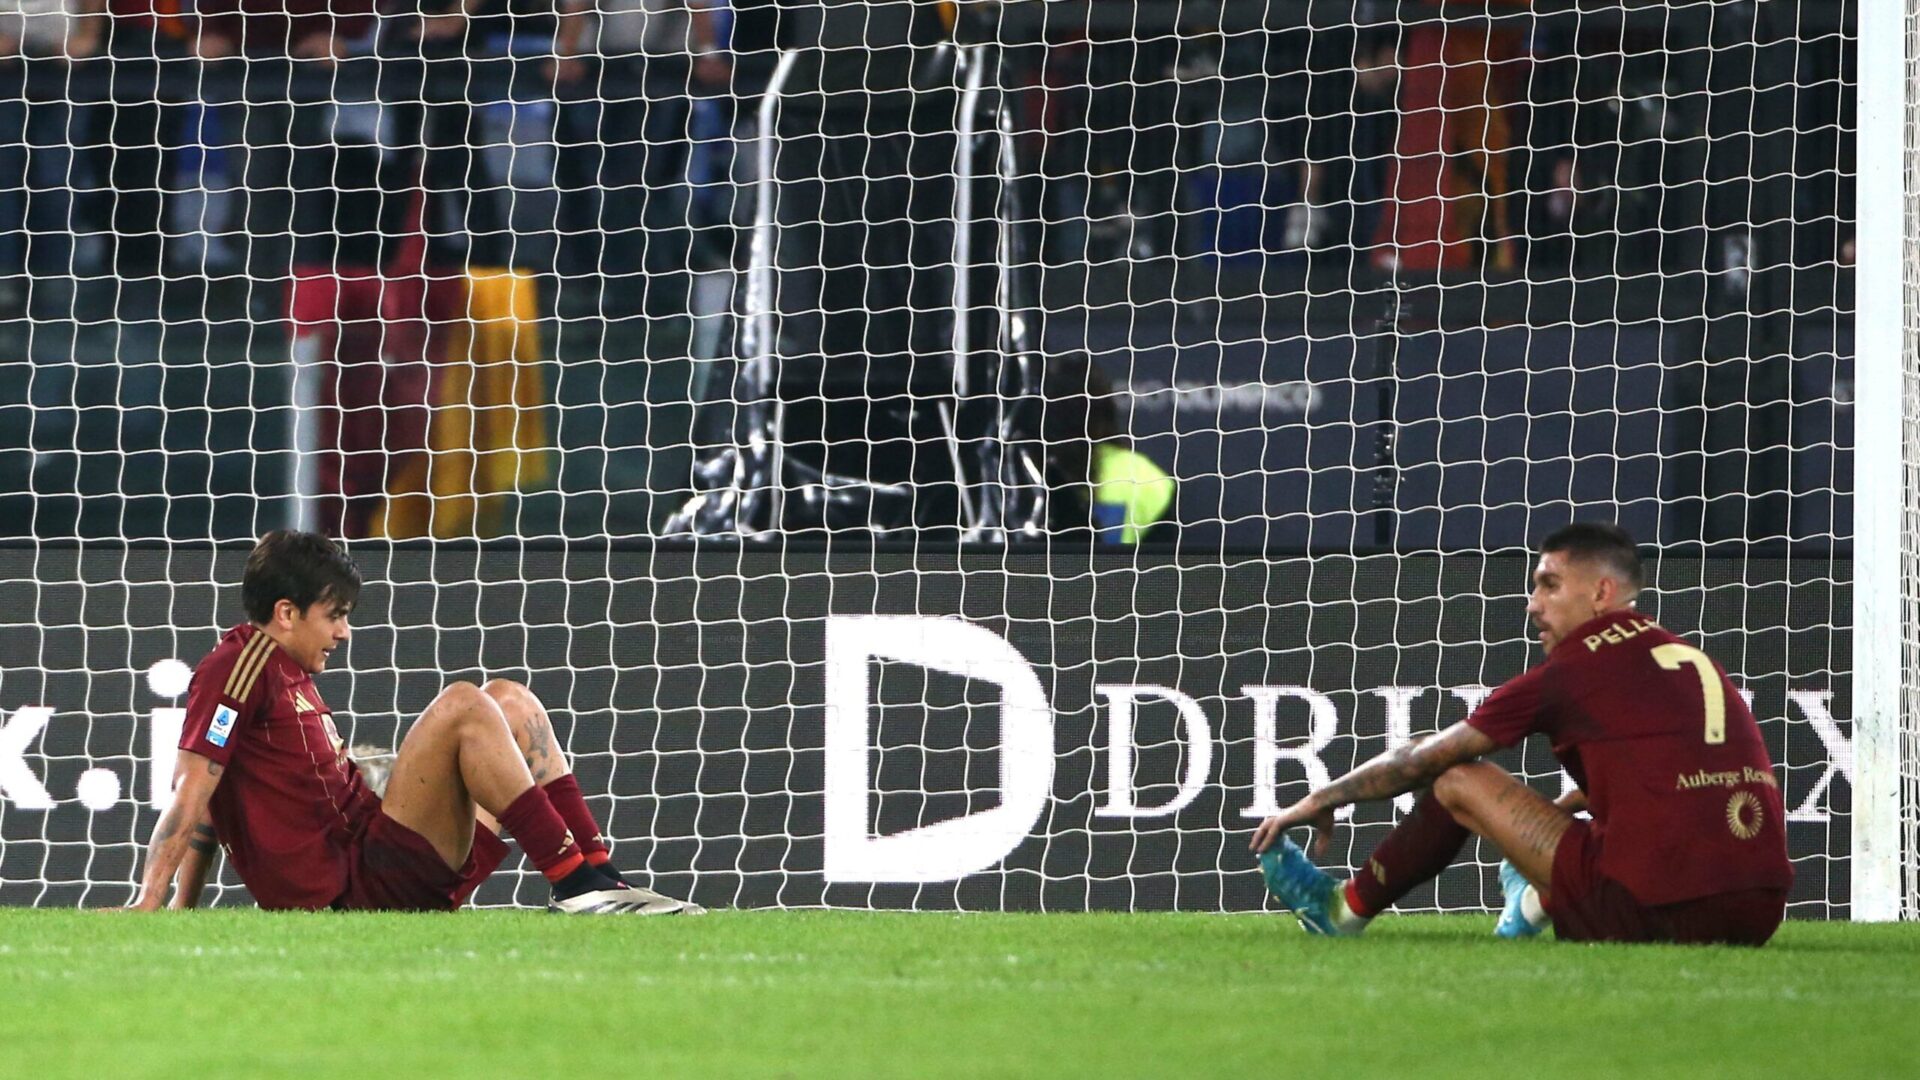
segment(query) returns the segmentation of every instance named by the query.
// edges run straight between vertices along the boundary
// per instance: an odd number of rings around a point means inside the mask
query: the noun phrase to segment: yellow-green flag
[[[503,493],[541,485],[551,479],[535,278],[524,270],[472,267],[465,278],[465,299],[461,313],[437,331],[427,454],[401,470],[391,486],[385,515],[374,523],[374,533],[397,539],[428,536],[450,538],[499,535]]]

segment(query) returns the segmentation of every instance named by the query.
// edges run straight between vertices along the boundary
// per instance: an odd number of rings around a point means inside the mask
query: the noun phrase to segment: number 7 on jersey
[[[1664,670],[1679,671],[1684,665],[1691,664],[1699,677],[1703,694],[1705,716],[1704,741],[1708,744],[1724,744],[1726,740],[1725,705],[1724,690],[1720,675],[1710,659],[1701,651],[1689,645],[1670,642],[1653,648],[1650,655]]]

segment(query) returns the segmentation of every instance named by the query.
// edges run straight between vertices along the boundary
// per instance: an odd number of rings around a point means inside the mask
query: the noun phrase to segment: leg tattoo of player
[[[1511,823],[1515,835],[1525,849],[1550,858],[1565,828],[1566,814],[1524,785],[1515,784],[1499,792],[1496,802]]]
[[[528,688],[522,684],[502,679],[488,681],[483,689],[500,708],[535,782],[543,786],[551,780],[566,774],[569,770],[565,756],[558,744],[544,707]]]
[[[541,717],[535,716],[526,719],[527,742],[525,752],[529,768],[536,783],[543,785],[565,770],[556,766],[558,758],[550,725]]]

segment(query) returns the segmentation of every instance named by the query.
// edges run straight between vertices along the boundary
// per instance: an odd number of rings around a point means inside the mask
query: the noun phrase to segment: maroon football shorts
[[[497,869],[509,851],[503,839],[476,821],[473,842],[466,862],[458,871],[450,867],[426,838],[388,817],[383,809],[375,812],[350,852],[348,889],[333,906],[348,910],[447,911],[459,908],[482,882]]]
[[[1644,906],[1620,883],[1603,875],[1598,868],[1600,845],[1592,835],[1589,821],[1574,820],[1556,847],[1548,909],[1558,938],[1569,941],[1719,943],[1758,946],[1767,943],[1783,919],[1787,895],[1784,889],[1749,889],[1660,906]]]

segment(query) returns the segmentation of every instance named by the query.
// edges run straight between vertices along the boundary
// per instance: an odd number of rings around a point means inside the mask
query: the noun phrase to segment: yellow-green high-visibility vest
[[[1137,544],[1146,529],[1168,515],[1174,498],[1176,483],[1166,472],[1144,455],[1117,444],[1101,443],[1093,448],[1093,518],[1099,538],[1108,543]]]

